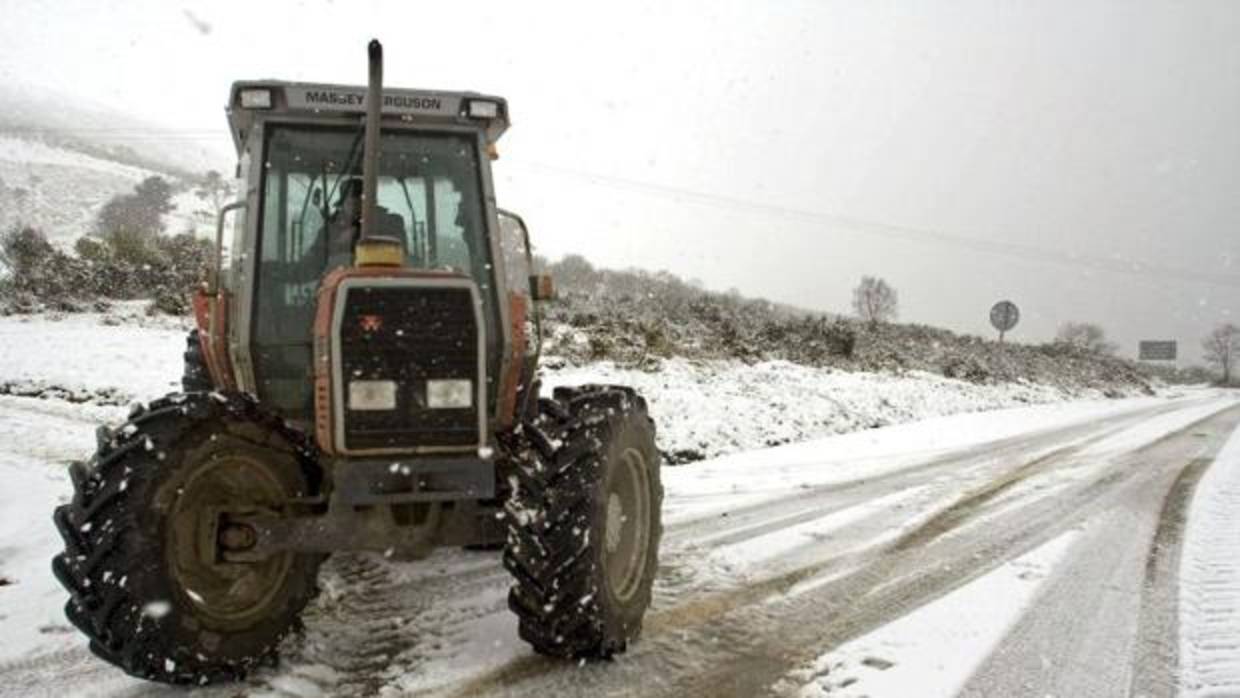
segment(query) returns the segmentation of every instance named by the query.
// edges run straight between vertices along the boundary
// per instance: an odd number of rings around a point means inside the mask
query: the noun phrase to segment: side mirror
[[[554,299],[555,295],[555,289],[552,277],[548,274],[539,274],[529,276],[531,297],[536,301],[546,301]]]

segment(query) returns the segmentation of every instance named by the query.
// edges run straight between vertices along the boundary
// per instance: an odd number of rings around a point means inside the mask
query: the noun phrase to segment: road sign
[[[1010,301],[1003,300],[996,303],[990,310],[990,319],[991,323],[1000,333],[999,341],[1002,341],[1004,334],[1012,329],[1017,325],[1020,315],[1018,307]]]
[[[1177,342],[1174,340],[1143,340],[1139,342],[1139,359],[1147,361],[1175,361],[1177,358]]]

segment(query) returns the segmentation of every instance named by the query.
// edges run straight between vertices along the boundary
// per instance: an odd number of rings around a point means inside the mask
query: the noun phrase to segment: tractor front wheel
[[[100,430],[98,451],[88,464],[73,464],[70,471],[75,490],[72,502],[57,509],[53,518],[67,546],[53,561],[53,572],[71,594],[65,614],[89,639],[92,652],[139,678],[178,684],[240,679],[255,664],[273,659],[278,642],[289,632],[314,591],[319,557],[285,552],[250,562],[235,562],[224,554],[253,544],[254,531],[228,522],[228,514],[284,516],[292,514],[291,499],[308,495],[318,467],[300,437],[245,396],[197,393],[169,396],[135,412],[121,430]]]
[[[640,633],[644,615],[650,604],[661,535],[662,490],[654,429],[643,399],[625,387],[594,386],[578,389],[556,389],[553,400],[540,400],[540,415],[523,425],[516,461],[514,490],[506,504],[509,536],[503,562],[516,579],[509,596],[509,605],[519,618],[519,634],[540,653],[556,656],[604,658],[623,651]]]

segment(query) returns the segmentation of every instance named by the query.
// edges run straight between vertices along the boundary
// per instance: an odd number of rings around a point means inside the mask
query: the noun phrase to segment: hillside
[[[66,246],[89,231],[99,209],[113,196],[130,192],[137,183],[150,176],[164,177],[178,190],[176,209],[165,222],[168,232],[203,231],[210,230],[210,214],[190,191],[190,183],[209,167],[220,168],[222,159],[197,143],[182,140],[164,141],[147,135],[159,129],[114,111],[81,105],[56,93],[27,86],[0,85],[0,99],[7,105],[0,113],[0,231],[20,222],[41,229],[54,242]]]
[[[7,230],[20,223],[41,229],[52,242],[67,248],[79,237],[92,231],[96,216],[105,203],[115,196],[132,192],[135,185],[148,177],[159,176],[167,179],[178,193],[174,198],[175,210],[165,217],[165,230],[171,233],[191,231],[204,234],[213,229],[212,214],[207,205],[193,194],[191,180],[185,176],[147,169],[92,155],[35,138],[14,136],[0,131],[0,230]]]
[[[560,298],[548,306],[549,336],[545,352],[574,366],[606,359],[635,368],[672,357],[713,360],[735,360],[750,364],[765,361],[785,361],[800,365],[853,371],[902,372],[920,371],[979,384],[1030,383],[1070,390],[1094,389],[1109,395],[1151,392],[1151,379],[1131,361],[1086,352],[1062,344],[1005,344],[923,325],[887,324],[872,327],[851,318],[813,313],[758,300],[703,290],[664,272],[595,270],[580,257],[571,256],[546,267],[558,281]]]

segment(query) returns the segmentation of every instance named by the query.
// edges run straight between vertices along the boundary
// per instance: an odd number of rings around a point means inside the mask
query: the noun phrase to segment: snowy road
[[[193,690],[201,696],[394,695],[824,695],[917,696],[1176,695],[1185,662],[1178,638],[1196,633],[1197,616],[1181,612],[1181,549],[1196,549],[1184,523],[1199,480],[1210,474],[1225,499],[1240,480],[1240,440],[1215,462],[1215,457],[1240,422],[1240,400],[1233,394],[1197,390],[1182,397],[1070,403],[941,418],[751,453],[666,470],[668,527],[654,605],[643,640],[617,661],[576,665],[536,658],[519,640],[504,601],[508,581],[494,554],[446,550],[421,563],[395,563],[373,556],[336,555],[324,568],[323,593],[306,615],[306,633],[287,647],[283,663],[240,685]],[[185,695],[180,691],[133,681],[92,658],[58,614],[64,598],[45,569],[56,543],[47,514],[68,488],[59,466],[89,444],[91,424],[115,409],[0,396],[0,474],[17,485],[0,494],[0,574],[14,578],[0,589],[0,694],[112,696]],[[1240,676],[1203,667],[1218,696],[1240,690]],[[1194,563],[1210,568],[1209,552],[1197,551]],[[1220,533],[1207,521],[1202,535]]]

